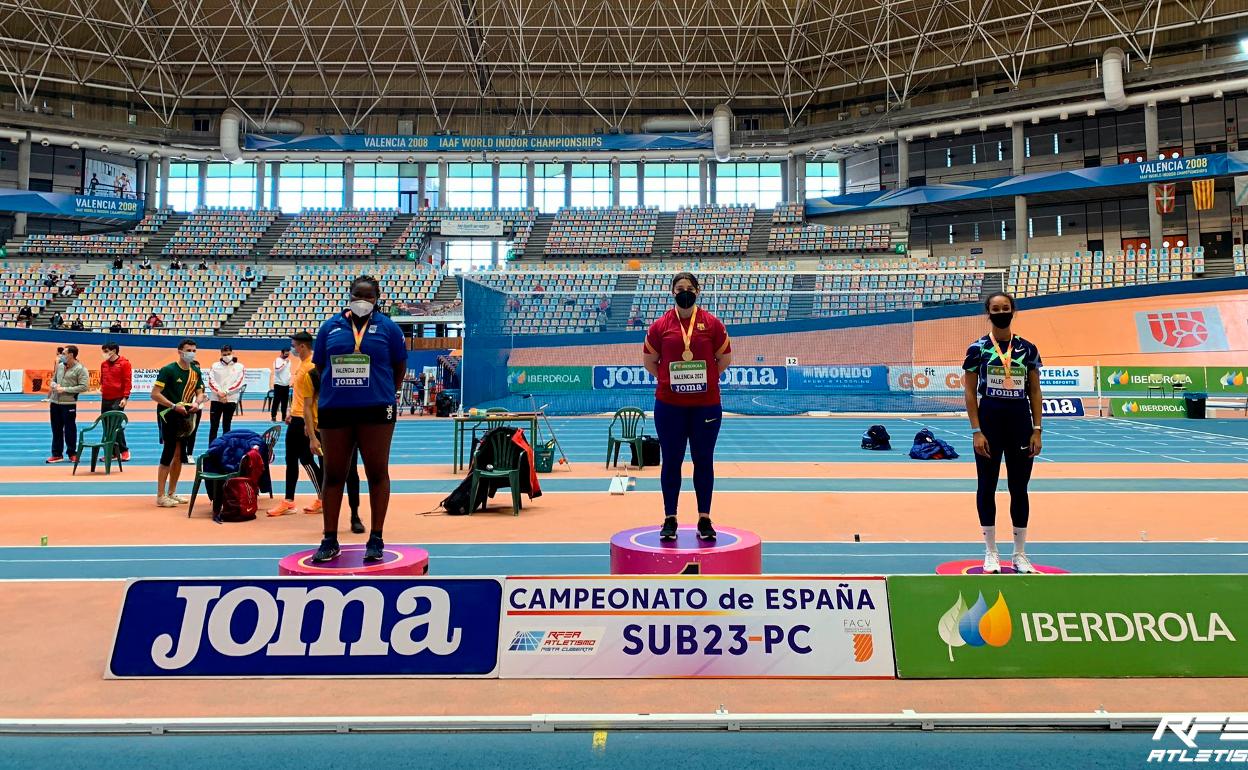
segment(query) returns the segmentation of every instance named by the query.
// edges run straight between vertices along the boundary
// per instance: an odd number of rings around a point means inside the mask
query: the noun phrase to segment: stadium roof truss
[[[0,73],[23,104],[35,104],[48,94],[106,97],[145,106],[167,126],[179,109],[219,110],[232,104],[257,121],[283,111],[334,110],[348,129],[359,128],[374,110],[419,112],[444,126],[452,114],[509,113],[516,129],[533,129],[542,116],[595,113],[609,127],[639,113],[679,112],[705,119],[716,104],[727,102],[737,110],[778,109],[793,126],[812,106],[871,93],[894,103],[958,77],[993,76],[1017,85],[1032,69],[1070,60],[1089,62],[1110,45],[1120,46],[1138,62],[1150,63],[1156,51],[1234,30],[1233,20],[1248,16],[1248,0],[565,0],[0,0]]]

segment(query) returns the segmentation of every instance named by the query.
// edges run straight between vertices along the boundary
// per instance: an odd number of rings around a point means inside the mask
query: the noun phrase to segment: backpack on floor
[[[643,436],[642,451],[642,456],[645,467],[657,467],[661,465],[661,445],[657,438],[650,436]],[[638,465],[637,461],[635,448],[630,444],[631,460],[632,465]]]
[[[861,441],[861,448],[871,450],[891,450],[891,438],[885,427],[877,424],[871,426],[863,435]]]
[[[959,455],[951,444],[941,439],[935,437],[931,430],[925,428],[917,433],[909,455],[912,459],[927,460],[956,459]]]
[[[265,468],[264,459],[259,449],[253,445],[241,459],[239,469],[239,475],[225,481],[221,511],[215,518],[220,522],[239,522],[255,520],[258,508],[259,482]]]

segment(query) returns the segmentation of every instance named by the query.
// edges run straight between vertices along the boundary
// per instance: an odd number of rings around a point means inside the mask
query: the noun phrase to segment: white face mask
[[[357,317],[363,317],[371,313],[374,307],[374,303],[364,300],[352,300],[349,304],[350,311]]]
[[[196,355],[196,351],[181,351],[181,357],[182,361],[189,364],[195,361]]]
[[[223,363],[227,364],[232,363],[235,359],[233,355],[224,355],[221,359]]]

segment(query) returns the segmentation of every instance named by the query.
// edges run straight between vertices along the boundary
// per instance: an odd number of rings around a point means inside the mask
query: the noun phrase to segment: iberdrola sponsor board
[[[1068,576],[901,576],[888,578],[889,602],[898,676],[917,678],[1225,676],[1248,676],[1248,575],[1074,575]]]
[[[1113,417],[1142,419],[1171,418],[1186,418],[1186,406],[1183,398],[1149,398],[1145,397],[1137,398],[1116,398],[1110,398],[1111,412]]]

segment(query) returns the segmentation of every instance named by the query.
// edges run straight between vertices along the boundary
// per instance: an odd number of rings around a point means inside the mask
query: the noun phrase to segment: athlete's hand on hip
[[[1030,456],[1033,458],[1039,456],[1042,450],[1042,434],[1038,431],[1033,431],[1029,443]]]
[[[982,432],[975,432],[973,435],[973,445],[975,453],[985,457],[990,457],[990,448],[986,438]]]

